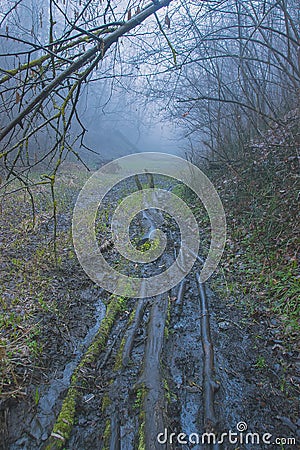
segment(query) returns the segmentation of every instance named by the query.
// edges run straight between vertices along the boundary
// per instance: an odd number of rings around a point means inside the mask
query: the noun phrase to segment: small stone
[[[92,400],[95,396],[95,395],[91,393],[89,394],[84,395],[83,399],[85,403],[87,403]]]
[[[221,322],[219,322],[218,325],[219,329],[223,331],[224,331],[228,330],[230,326],[229,322],[223,321]]]

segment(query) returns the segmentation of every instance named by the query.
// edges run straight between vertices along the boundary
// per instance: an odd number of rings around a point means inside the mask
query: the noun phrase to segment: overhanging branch
[[[123,25],[103,38],[102,44],[98,43],[86,52],[62,72],[57,77],[44,87],[43,91],[38,94],[2,131],[0,134],[0,141],[4,139],[8,134],[11,131],[19,124],[21,124],[23,119],[30,114],[30,113],[37,105],[42,103],[51,93],[71,75],[81,68],[86,64],[91,61],[100,53],[101,59],[103,58],[106,52],[113,43],[117,42],[119,38],[140,24],[151,15],[160,9],[170,4],[171,0],[163,0],[158,2],[152,3],[146,7],[139,13],[134,16]]]

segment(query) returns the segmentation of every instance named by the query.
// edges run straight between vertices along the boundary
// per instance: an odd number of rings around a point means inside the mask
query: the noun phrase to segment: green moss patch
[[[78,388],[78,386],[82,378],[82,369],[96,360],[98,356],[104,348],[110,332],[117,316],[125,308],[125,299],[122,297],[117,297],[113,296],[108,306],[106,314],[94,339],[84,355],[80,363],[77,367],[71,379],[71,383],[66,396],[63,402],[61,410],[54,427],[45,450],[60,449],[64,447],[65,443],[69,438],[73,427],[76,411],[76,401],[80,394]]]

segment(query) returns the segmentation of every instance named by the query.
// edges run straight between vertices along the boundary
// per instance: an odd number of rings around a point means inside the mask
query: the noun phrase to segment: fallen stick
[[[134,176],[135,180],[138,190],[143,190],[142,184],[141,183],[139,179],[137,174],[135,175]]]
[[[149,321],[147,329],[148,333],[145,350],[143,372],[136,386],[142,390],[142,411],[140,416],[142,420],[140,435],[140,442],[145,450],[161,450],[167,448],[163,445],[157,442],[157,435],[163,430],[165,421],[164,412],[166,408],[163,382],[161,372],[161,355],[163,347],[165,326],[168,312],[168,298],[163,299],[157,295],[151,308]]]
[[[98,370],[102,370],[106,364],[116,343],[119,337],[123,330],[123,328],[121,328],[116,335],[113,340],[110,346],[106,352],[101,362],[100,360],[97,367]]]
[[[125,334],[125,342],[123,350],[122,359],[122,364],[124,367],[128,366],[134,342],[135,336],[139,327],[141,323],[148,300],[143,298],[138,301],[134,317],[132,322],[128,328]]]
[[[183,302],[185,291],[186,281],[185,277],[180,283],[179,285],[177,297],[176,302],[176,307],[177,305],[181,313],[183,306]]]
[[[145,170],[149,185],[150,188],[154,188],[154,181],[153,174],[148,172],[149,171]]]
[[[109,450],[120,450],[121,446],[120,439],[120,422],[117,413],[114,413],[114,414],[111,419],[111,434],[110,439]]]
[[[217,423],[214,406],[215,398],[215,393],[219,388],[218,384],[214,380],[214,352],[211,338],[208,306],[204,284],[201,282],[199,274],[196,275],[200,298],[201,320],[201,338],[204,355],[203,374],[203,387],[204,409],[204,428],[206,432],[211,432],[216,433]]]

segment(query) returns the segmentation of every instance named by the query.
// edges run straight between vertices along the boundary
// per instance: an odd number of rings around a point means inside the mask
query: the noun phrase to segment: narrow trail
[[[191,272],[171,291],[156,297],[139,299],[107,297],[101,290],[95,304],[96,324],[81,343],[80,350],[73,357],[69,372],[63,376],[63,381],[54,396],[53,389],[58,380],[53,380],[41,399],[37,413],[30,413],[32,418],[26,434],[5,448],[34,450],[67,449],[87,450],[92,449],[126,450],[191,449],[197,450],[270,448],[269,444],[262,442],[230,441],[221,434],[230,430],[238,435],[248,430],[261,435],[267,432],[275,436],[292,436],[292,432],[274,421],[281,398],[274,392],[263,398],[263,393],[270,385],[266,376],[253,369],[253,341],[250,334],[254,331],[239,324],[238,311],[229,305],[223,305],[210,289],[208,284],[201,284],[199,276],[203,260],[198,256]],[[166,253],[154,264],[147,264],[143,269],[143,278],[159,272],[161,266],[168,266],[174,258],[174,243],[167,244]],[[142,236],[142,244],[148,241],[153,228],[153,213],[149,219],[145,212],[133,230],[135,235]],[[107,259],[115,260],[113,246],[106,246]],[[50,396],[49,416],[42,414],[43,406]],[[172,231],[174,241],[181,239],[177,231]],[[165,227],[168,232],[170,224],[166,222]],[[285,449],[297,447],[285,445]],[[35,432],[39,425],[41,432]]]

